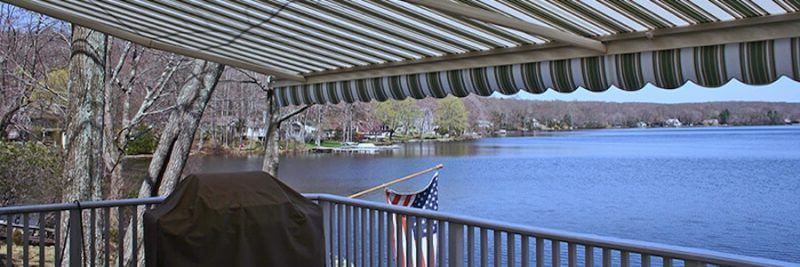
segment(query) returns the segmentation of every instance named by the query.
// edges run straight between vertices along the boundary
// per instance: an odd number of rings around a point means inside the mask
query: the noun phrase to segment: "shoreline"
[[[562,133],[586,131],[607,130],[644,130],[667,129],[685,129],[718,128],[769,127],[798,127],[800,124],[782,124],[780,125],[725,125],[707,126],[699,125],[675,127],[620,127],[598,128],[579,128],[573,129],[521,131],[517,130],[507,131],[507,134],[503,135],[489,134],[491,135],[475,135],[467,137],[449,138],[418,138],[404,139],[400,138],[391,141],[375,142],[366,141],[361,143],[370,143],[375,145],[380,148],[377,153],[387,150],[380,147],[431,142],[438,142],[442,143],[457,142],[474,141],[486,138],[521,137],[526,137],[547,136]],[[263,155],[263,149],[244,149],[225,147],[205,147],[201,150],[194,150],[189,154],[192,156],[257,156]],[[310,143],[305,143],[301,149],[299,144],[294,143],[294,148],[288,149],[282,148],[279,155],[284,155],[302,153],[309,153],[313,154],[320,153],[324,154],[343,147],[343,142],[327,140],[323,142],[323,146],[315,146]],[[154,154],[139,154],[135,155],[126,155],[124,159],[145,159],[152,158]],[[339,153],[351,153],[349,152],[336,152]]]

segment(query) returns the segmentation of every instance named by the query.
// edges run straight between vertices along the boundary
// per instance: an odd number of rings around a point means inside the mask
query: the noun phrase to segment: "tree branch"
[[[303,112],[309,108],[313,106],[313,104],[311,104],[302,107],[280,118],[277,123],[279,125],[286,120],[298,114]]]
[[[264,83],[260,80],[254,75],[249,72],[242,70],[237,68],[236,70],[251,80],[247,81],[248,82],[240,81],[238,82],[247,83],[251,83],[257,85],[261,90],[267,92],[265,91],[271,90],[269,83],[270,83],[270,79],[271,78],[267,77],[268,80],[267,83]]]
[[[112,69],[109,81],[124,90],[122,83],[119,78],[122,69],[124,65],[132,47],[132,42],[126,42],[122,52],[121,52],[117,61],[117,65]]]
[[[148,116],[156,114],[162,113],[173,110],[174,109],[178,106],[176,105],[172,105],[172,106],[158,110],[147,112],[143,113],[142,117]],[[137,122],[138,124],[138,121]]]

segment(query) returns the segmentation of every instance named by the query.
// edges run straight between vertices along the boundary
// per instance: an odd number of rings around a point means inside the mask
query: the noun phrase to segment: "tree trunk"
[[[291,112],[283,116],[280,115],[280,111],[273,90],[267,90],[267,98],[266,131],[264,141],[265,139],[265,154],[262,169],[265,172],[277,178],[279,162],[279,135],[278,131],[283,121],[303,112],[313,105],[307,105]],[[286,135],[287,137],[287,150],[288,148],[288,141],[290,134],[287,129]]]
[[[319,147],[321,146],[322,126],[322,122],[321,124],[322,118],[323,109],[321,106],[319,109],[318,107],[317,118],[316,128],[317,127],[315,138],[315,144],[318,148]]]
[[[277,177],[279,162],[279,135],[276,128],[269,127],[266,134],[265,140],[268,140],[265,144],[265,158],[262,166],[263,171],[275,177]]]
[[[103,130],[105,101],[104,97],[105,79],[105,65],[107,45],[107,38],[105,34],[83,27],[73,25],[71,40],[71,56],[69,64],[69,81],[68,85],[69,105],[67,133],[65,173],[68,183],[67,187],[62,197],[64,202],[92,200],[102,200],[104,164],[102,156],[103,152]],[[88,213],[84,213],[83,220],[87,225],[90,219]],[[68,229],[66,215],[62,223],[62,229]],[[84,240],[89,240],[91,232],[86,231],[83,235]],[[64,262],[69,262],[69,253],[64,256]],[[69,241],[65,246],[65,251],[69,251]]]
[[[224,69],[224,65],[200,60],[194,60],[193,67],[190,80],[180,89],[175,109],[172,110],[160,138],[157,148],[149,165],[148,176],[139,189],[139,197],[149,197],[159,195],[166,195],[171,192],[181,177],[181,173],[185,166],[195,134],[204,111]],[[132,260],[138,260],[139,266],[143,266],[143,248],[142,243],[143,228],[140,220],[138,225],[134,226],[130,224],[125,234],[125,257],[128,265],[133,264]],[[143,207],[139,208],[135,216],[141,217],[144,211]],[[138,250],[139,259],[131,259],[134,250]],[[137,236],[132,236],[132,227],[138,227]],[[137,238],[137,248],[132,247],[133,238]]]
[[[265,127],[266,129],[264,140],[265,144],[265,152],[264,161],[262,167],[263,171],[277,178],[279,162],[279,135],[278,130],[280,126],[280,116],[275,97],[274,92],[271,90],[267,92],[267,112],[266,116],[267,118]]]
[[[107,154],[106,171],[110,176],[109,195],[109,199],[117,199],[124,198],[124,181],[122,176],[122,172],[124,161],[124,152],[117,147],[126,147],[128,141],[126,137],[132,129],[123,130],[123,132],[118,135],[115,133],[114,128],[108,125],[112,120],[111,115],[107,114],[105,135],[107,146],[105,150]],[[122,101],[123,110],[122,111],[122,127],[130,126],[130,112],[131,90],[127,90]],[[107,112],[109,112],[113,103],[113,87],[108,86],[106,94],[107,108]],[[118,143],[114,142],[117,136],[123,137],[118,139]],[[116,220],[113,215],[111,220]]]
[[[0,116],[0,140],[3,140],[8,138],[8,133],[6,129],[10,126],[11,126],[11,121],[15,114],[21,109],[21,105],[18,104],[14,102],[12,102],[14,106],[7,112],[1,115]]]
[[[121,174],[118,170],[120,169],[118,165],[122,159],[120,156],[121,152],[117,149],[115,142],[115,131],[113,121],[114,96],[112,86],[105,84],[104,87],[104,98],[105,104],[103,120],[104,124],[103,133],[103,146],[104,172],[104,176],[109,178],[109,187],[107,195],[109,199],[115,199],[119,198],[119,191],[121,187],[120,182],[120,178]],[[128,116],[124,112],[122,116]]]
[[[108,183],[106,191],[105,199],[116,199],[120,198],[121,190],[122,186],[121,181],[121,166],[116,166],[121,164],[122,158],[115,143],[115,137],[113,121],[113,113],[114,103],[112,86],[109,86],[109,83],[104,83],[104,99],[105,103],[103,119],[104,126],[103,129],[103,164],[104,162],[103,176],[107,178]],[[121,209],[110,209],[109,224],[113,226],[118,225],[118,213]],[[102,262],[106,247],[98,245],[95,261]],[[101,237],[95,240],[103,240]]]

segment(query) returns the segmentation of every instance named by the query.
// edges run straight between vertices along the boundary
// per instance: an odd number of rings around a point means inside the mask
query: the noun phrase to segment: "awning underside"
[[[755,84],[771,82],[782,74],[797,79],[797,68],[796,42],[788,39],[800,36],[800,0],[724,0],[674,1],[650,0],[623,1],[611,0],[564,1],[473,0],[307,1],[303,0],[245,1],[158,0],[150,1],[76,0],[0,0],[15,5],[97,30],[150,47],[271,75],[282,81],[278,86],[285,104],[346,102],[412,97],[477,94],[486,95],[496,91],[507,94],[522,90],[539,93],[549,88],[568,93],[578,87],[600,92],[612,85],[634,91],[648,82],[668,89],[690,81],[713,87],[733,78]]]

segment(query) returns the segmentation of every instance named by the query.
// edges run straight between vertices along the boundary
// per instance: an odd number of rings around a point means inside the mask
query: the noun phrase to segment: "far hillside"
[[[493,127],[510,130],[539,128],[566,129],[625,127],[661,127],[678,126],[673,123],[680,122],[680,126],[723,125],[772,125],[796,123],[800,120],[800,103],[754,102],[716,102],[669,104],[647,103],[624,103],[581,101],[543,101],[502,98],[485,98],[471,97],[464,100],[473,122],[490,122]]]

